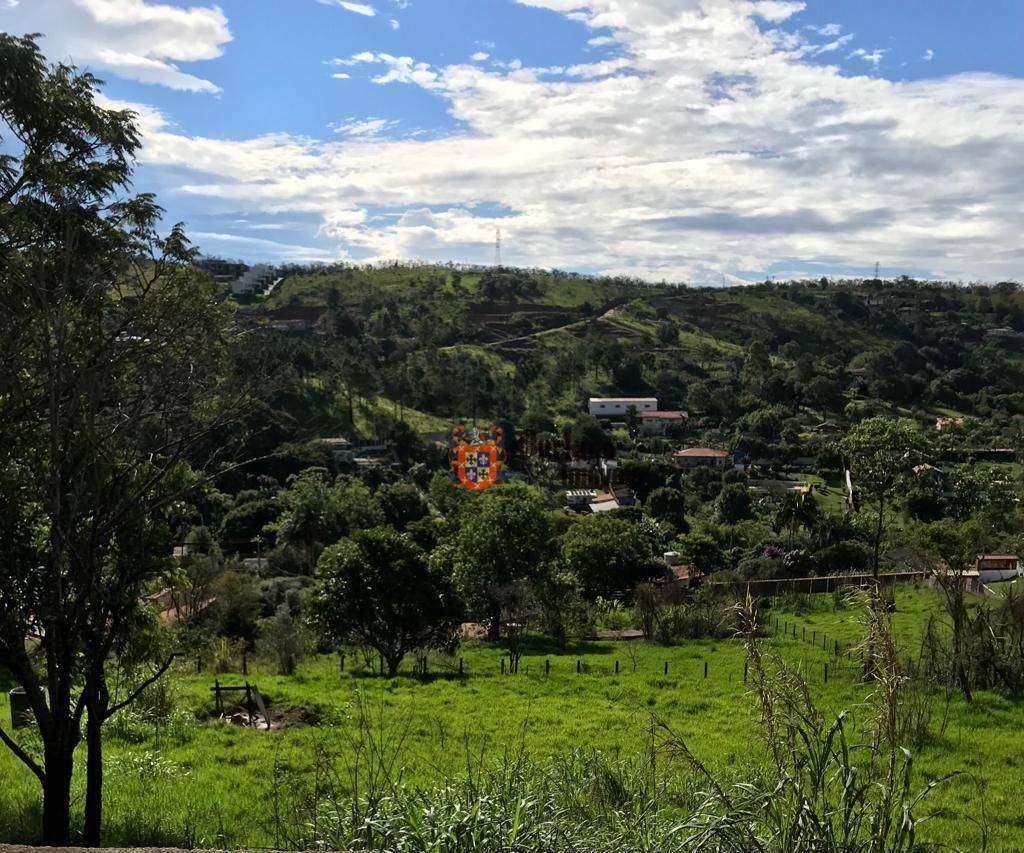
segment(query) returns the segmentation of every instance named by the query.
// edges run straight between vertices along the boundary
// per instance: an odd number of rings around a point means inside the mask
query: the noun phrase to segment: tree
[[[951,664],[953,680],[969,703],[973,698],[967,637],[970,625],[965,599],[965,574],[982,548],[985,536],[982,526],[974,521],[959,524],[942,521],[923,525],[915,531],[913,542],[922,555],[933,565],[933,575],[943,594],[943,600],[950,620],[952,637]]]
[[[776,529],[785,529],[787,533],[787,546],[792,547],[797,531],[800,527],[808,528],[813,526],[821,515],[817,503],[812,495],[790,491],[783,495],[778,504],[775,514]]]
[[[376,499],[381,509],[385,522],[400,530],[404,530],[410,523],[417,521],[428,515],[429,510],[423,497],[417,488],[410,483],[394,483],[382,485],[377,491]]]
[[[608,596],[631,589],[639,582],[657,575],[652,537],[645,534],[643,525],[631,523],[623,518],[617,518],[612,514],[601,513],[581,516],[564,535],[562,541],[562,556],[565,563],[579,577],[585,596],[592,600],[599,596]]]
[[[735,524],[740,521],[750,518],[752,505],[749,491],[746,485],[742,483],[731,483],[724,485],[715,501],[716,515],[720,521],[729,524]]]
[[[653,490],[648,497],[646,503],[648,511],[655,519],[671,524],[677,532],[685,532],[687,525],[685,517],[686,505],[685,495],[680,489],[664,486]]]
[[[927,441],[914,421],[904,418],[895,419],[879,416],[862,421],[852,428],[838,443],[839,450],[848,459],[854,483],[874,499],[877,513],[873,543],[872,570],[876,577],[879,570],[880,547],[884,530],[884,515],[886,502],[893,494],[898,483],[924,459]]]
[[[386,525],[369,530],[359,531],[322,552],[317,569],[324,579],[323,588],[314,605],[321,625],[328,638],[335,643],[350,641],[376,650],[385,661],[388,677],[394,677],[404,656],[416,648],[453,649],[457,643],[462,614],[462,606],[449,579],[430,566],[423,551],[406,536]]]
[[[489,620],[491,639],[500,637],[500,610],[494,591],[518,580],[532,579],[542,574],[556,553],[548,509],[539,493],[525,485],[512,483],[485,491],[463,509],[460,527],[455,537],[451,556],[455,582],[471,614]]]
[[[131,701],[171,664],[168,656],[138,689],[113,702],[106,680],[107,659],[124,649],[140,619],[140,596],[147,583],[167,571],[169,507],[198,482],[188,465],[199,468],[205,457],[204,439],[239,407],[227,382],[231,316],[212,283],[191,267],[194,254],[178,225],[164,238],[156,232],[161,212],[150,195],[126,196],[140,139],[131,112],[102,109],[96,102],[96,79],[65,65],[48,65],[32,39],[0,34],[0,134],[4,134],[0,170],[0,467],[5,472],[3,504],[16,515],[5,522],[27,538],[5,555],[4,582],[0,595],[0,664],[26,692],[43,740],[41,761],[26,753],[1,730],[0,738],[38,778],[43,790],[42,841],[62,845],[70,840],[70,790],[75,751],[86,718],[85,841],[99,844],[102,809],[102,726]]]

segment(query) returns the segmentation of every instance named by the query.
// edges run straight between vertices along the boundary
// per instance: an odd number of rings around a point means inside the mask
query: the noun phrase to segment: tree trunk
[[[880,548],[883,529],[884,511],[884,496],[881,492],[878,496],[878,514],[873,553],[873,575],[876,580],[879,574]]]
[[[85,806],[83,840],[86,847],[97,847],[101,845],[103,805],[103,755],[102,730],[106,709],[97,697],[89,702],[86,730],[87,757]]]
[[[70,833],[70,806],[73,763],[74,741],[65,737],[56,737],[53,742],[46,744],[44,750],[46,775],[43,784],[42,844],[46,846],[68,846],[71,840]]]
[[[393,678],[397,675],[399,667],[404,656],[404,654],[400,653],[399,654],[386,656],[385,660],[387,668],[387,677]]]
[[[501,633],[500,629],[501,625],[501,614],[499,605],[496,603],[492,603],[488,629],[488,639],[493,642],[497,642],[500,639]]]

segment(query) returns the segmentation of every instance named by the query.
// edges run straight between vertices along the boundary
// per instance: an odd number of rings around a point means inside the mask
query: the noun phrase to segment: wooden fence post
[[[749,661],[745,659],[744,663],[744,667],[743,682],[746,683],[748,678],[748,671]]]
[[[581,661],[578,659],[576,663],[576,670],[577,674],[581,674]]]
[[[617,658],[615,661],[614,670],[616,675],[620,674],[619,673],[619,662]]]
[[[462,675],[464,674],[464,659],[460,657],[459,662],[459,674]]]
[[[545,675],[549,675],[550,673],[550,659],[546,659],[545,662]]]
[[[345,652],[339,652],[339,665],[340,673],[344,674],[345,668]]]
[[[828,681],[829,669],[828,662],[824,662],[824,682],[827,683]]]
[[[708,662],[704,660],[704,678],[707,679],[708,675]]]
[[[504,675],[505,673],[505,659],[506,658],[502,657],[500,662],[501,668],[501,674]]]
[[[664,665],[664,675],[668,676],[669,666],[669,662],[665,660]]]

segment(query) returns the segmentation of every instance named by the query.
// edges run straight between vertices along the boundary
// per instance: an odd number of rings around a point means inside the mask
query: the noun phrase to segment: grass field
[[[431,786],[517,749],[542,759],[591,748],[626,755],[642,753],[649,743],[652,719],[667,722],[708,766],[731,781],[741,781],[764,760],[750,692],[744,681],[744,652],[737,641],[691,641],[671,648],[637,642],[582,642],[560,650],[535,645],[522,661],[519,676],[501,675],[501,651],[480,643],[462,648],[466,676],[458,678],[458,660],[431,657],[427,679],[413,678],[409,661],[402,676],[389,680],[367,675],[359,657],[349,654],[343,675],[336,658],[324,657],[308,663],[287,679],[257,663],[248,674],[274,708],[305,708],[320,717],[320,725],[263,733],[210,721],[212,682],[242,683],[239,673],[214,676],[181,669],[172,678],[181,713],[159,730],[139,720],[108,741],[107,842],[113,844],[276,845],[270,813],[275,764],[293,772],[312,767],[314,753],[325,748],[346,755],[369,730],[408,785]],[[933,736],[914,761],[918,784],[953,771],[964,772],[935,790],[930,802],[940,813],[924,830],[925,838],[972,850],[979,846],[976,818],[987,817],[990,851],[1024,849],[1024,817],[1017,804],[1024,763],[1020,742],[1024,706],[992,694],[979,694],[972,705],[938,696],[931,703]],[[803,669],[815,700],[827,716],[848,709],[855,731],[867,724],[871,688],[861,683],[854,662],[836,658],[808,640],[823,633],[848,645],[859,637],[856,612],[824,595],[797,611],[778,610],[772,617],[797,628],[797,638],[772,636],[765,642]],[[0,841],[30,841],[37,800],[35,780],[6,752],[0,756]],[[895,626],[909,652],[927,615],[937,607],[931,592],[900,590]],[[694,791],[698,782],[678,768],[680,789]],[[824,681],[824,664],[830,664],[829,682]],[[0,719],[10,719],[4,704]]]

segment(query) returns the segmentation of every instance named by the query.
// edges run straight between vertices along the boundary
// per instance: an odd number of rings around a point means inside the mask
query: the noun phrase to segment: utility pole
[[[495,259],[494,263],[496,267],[501,267],[501,236],[500,227],[496,227],[495,254]]]
[[[880,280],[879,276],[880,266],[879,262],[876,261],[875,268],[874,278],[876,281]]]

